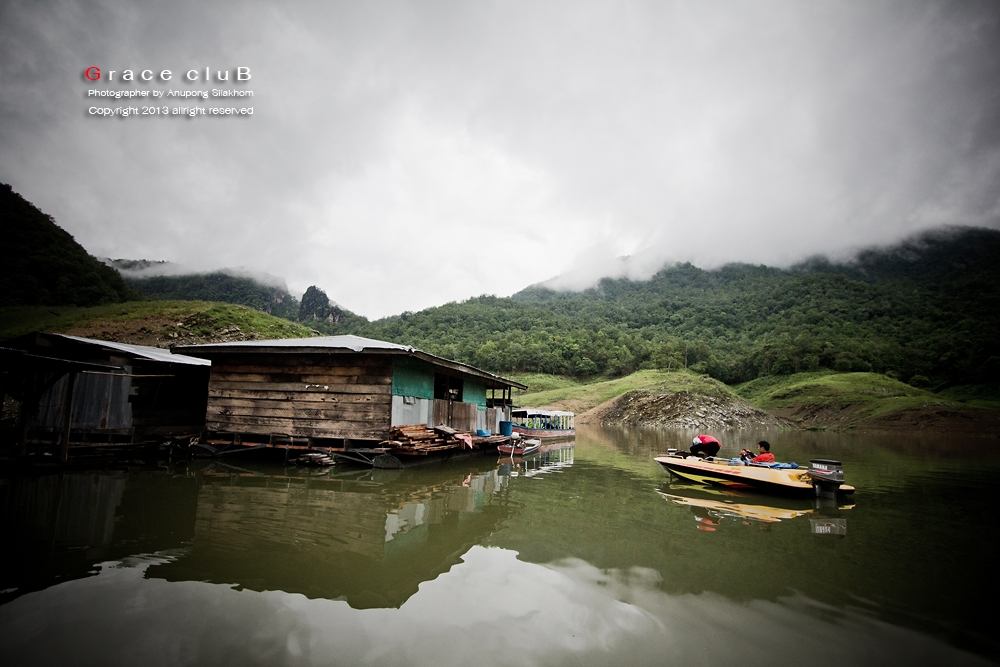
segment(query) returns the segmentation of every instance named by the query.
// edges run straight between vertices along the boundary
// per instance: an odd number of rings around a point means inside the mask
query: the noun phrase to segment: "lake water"
[[[711,492],[671,481],[651,458],[671,447],[683,447],[692,434],[594,429],[527,461],[480,457],[396,471],[347,468],[308,470],[228,459],[167,466],[6,477],[0,488],[5,532],[0,590],[0,662],[5,665],[64,664],[123,665],[225,664],[298,665],[775,665],[994,665],[1000,658],[995,608],[998,590],[995,502],[1000,460],[995,442],[798,432],[722,434],[729,453],[767,436],[780,460],[838,457],[858,492],[849,505]]]

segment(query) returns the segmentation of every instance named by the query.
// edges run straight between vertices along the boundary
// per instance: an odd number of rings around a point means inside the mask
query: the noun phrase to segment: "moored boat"
[[[512,431],[528,438],[543,439],[549,439],[570,438],[575,436],[575,416],[574,412],[541,409],[537,408],[519,408],[511,411]]]
[[[745,489],[782,495],[803,497],[832,495],[841,496],[854,493],[855,487],[843,483],[843,470],[840,462],[827,459],[813,459],[807,469],[793,464],[746,464],[728,459],[706,458],[669,454],[653,459],[673,476],[687,481],[736,489]]]
[[[512,443],[498,445],[497,450],[499,453],[510,456],[523,456],[537,452],[542,444],[539,439],[521,439]]]

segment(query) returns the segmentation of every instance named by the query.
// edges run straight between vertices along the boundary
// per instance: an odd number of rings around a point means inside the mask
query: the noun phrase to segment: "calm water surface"
[[[688,442],[687,433],[593,430],[528,461],[482,457],[393,472],[341,467],[316,472],[234,460],[200,462],[156,469],[103,470],[0,479],[5,534],[0,589],[0,662],[6,665],[56,664],[591,665],[701,664],[924,665],[997,664],[1000,654],[995,612],[997,540],[993,505],[1000,465],[996,442],[806,433],[736,434],[722,438],[731,452],[767,436],[780,459],[806,463],[810,457],[839,457],[858,492],[849,505],[714,492],[671,481],[651,457]]]

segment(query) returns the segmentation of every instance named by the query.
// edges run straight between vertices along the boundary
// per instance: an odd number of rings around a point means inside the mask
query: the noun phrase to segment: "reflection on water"
[[[767,433],[784,460],[826,455],[843,459],[850,482],[859,487],[853,506],[777,499],[672,483],[652,458],[688,435],[583,429],[574,444],[551,447],[530,458],[481,458],[401,470],[333,468],[320,471],[214,462],[185,468],[10,477],[0,488],[8,548],[4,550],[0,638],[6,664],[100,663],[403,664],[657,664],[665,661],[707,664],[770,664],[794,651],[816,664],[987,664],[1000,658],[989,615],[978,613],[978,604],[998,591],[987,574],[996,558],[989,507],[999,459],[934,448],[908,448],[903,440]]]
[[[744,526],[767,525],[811,515],[809,519],[813,534],[828,535],[846,535],[847,520],[842,513],[854,507],[853,500],[849,504],[830,498],[818,498],[807,500],[788,499],[675,481],[666,481],[658,489],[658,493],[670,503],[689,508],[695,519],[695,527],[705,532],[714,532],[727,523]]]
[[[575,447],[562,443],[550,445],[545,445],[535,454],[524,457],[501,455],[498,461],[498,474],[505,476],[516,477],[520,476],[531,477],[541,474],[557,473],[573,465]]]
[[[461,466],[447,465],[434,469],[350,471],[344,475],[333,469],[323,476],[293,477],[263,470],[255,474],[231,474],[224,468],[210,467],[200,471],[193,545],[188,555],[150,569],[150,575],[174,581],[195,580],[223,583],[234,582],[250,590],[281,590],[314,598],[344,599],[354,608],[397,607],[417,591],[419,584],[448,571],[469,548],[488,535],[509,512],[504,496],[506,481],[493,462],[482,460]]]

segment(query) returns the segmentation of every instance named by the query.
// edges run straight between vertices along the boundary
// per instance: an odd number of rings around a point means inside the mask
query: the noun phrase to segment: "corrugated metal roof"
[[[264,348],[307,348],[344,349],[360,352],[369,349],[386,349],[410,352],[416,351],[413,347],[352,335],[339,335],[302,338],[239,341],[183,346],[179,346],[186,350],[192,350],[220,348],[241,348],[245,349]]]
[[[192,354],[202,353],[211,356],[212,352],[226,353],[235,352],[264,352],[275,349],[304,351],[317,350],[338,350],[355,352],[378,351],[411,355],[436,365],[444,366],[483,378],[493,382],[525,389],[525,385],[463,363],[453,361],[424,352],[413,347],[354,335],[341,335],[300,338],[242,341],[196,345],[178,346],[176,349]]]
[[[147,359],[161,362],[205,366],[211,366],[210,360],[172,353],[168,350],[160,348],[87,338],[63,334],[49,334],[51,335],[83,343],[96,345],[113,349]]]

